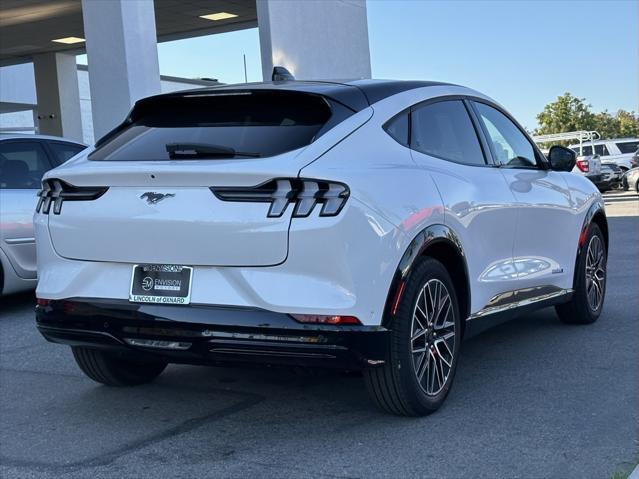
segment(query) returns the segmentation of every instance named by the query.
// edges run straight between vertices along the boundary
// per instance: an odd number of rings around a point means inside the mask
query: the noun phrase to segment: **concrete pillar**
[[[61,136],[78,141],[83,139],[76,60],[75,55],[59,53],[46,53],[34,56],[33,60],[37,103],[38,133],[43,134]]]
[[[371,69],[366,8],[365,0],[309,0],[301,1],[279,0],[256,0],[262,62],[263,76],[265,81],[270,80],[274,65],[286,67],[298,80],[371,78]]]
[[[111,0],[107,1],[89,0],[82,0],[83,19],[87,53],[94,131],[96,140],[111,130],[123,120],[135,101],[143,97],[160,93],[160,82],[154,4],[153,0]]]

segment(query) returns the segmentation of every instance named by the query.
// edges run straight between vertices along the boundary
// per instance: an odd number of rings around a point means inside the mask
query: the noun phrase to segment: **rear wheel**
[[[573,324],[587,324],[596,321],[601,313],[605,297],[607,274],[607,256],[606,247],[603,235],[599,227],[594,223],[589,226],[588,234],[576,264],[576,280],[575,291],[570,302],[556,306],[556,312],[562,322]]]
[[[72,347],[73,354],[77,364],[84,373],[91,379],[97,382],[110,386],[133,386],[148,383],[154,380],[166,367],[168,363],[162,362],[144,362],[121,358],[111,353],[101,350],[83,347]]]
[[[418,263],[409,278],[392,324],[389,352],[385,365],[363,371],[370,396],[381,409],[397,415],[418,416],[432,413],[441,406],[450,390],[456,369],[461,339],[461,325],[457,298],[451,278],[444,266],[435,259],[425,258]]]

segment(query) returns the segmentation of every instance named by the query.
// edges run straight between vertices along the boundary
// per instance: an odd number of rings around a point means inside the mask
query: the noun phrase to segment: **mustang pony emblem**
[[[169,193],[165,194],[153,192],[144,192],[140,197],[140,199],[146,199],[147,203],[151,205],[156,204],[161,201],[167,198],[174,197],[176,194]]]

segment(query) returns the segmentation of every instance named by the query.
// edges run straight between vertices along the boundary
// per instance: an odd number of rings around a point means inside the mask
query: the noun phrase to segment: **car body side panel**
[[[514,264],[516,271],[512,279],[512,289],[516,290],[549,285],[567,289],[572,288],[572,281],[574,266],[574,256],[583,216],[574,205],[572,195],[565,178],[578,175],[541,169],[521,169],[501,168],[503,173],[516,200],[518,211],[518,222],[514,245]],[[582,176],[581,181],[588,181]]]
[[[476,167],[458,164],[414,152],[414,156],[427,168],[434,179],[442,196],[445,209],[445,222],[459,237],[466,256],[471,292],[471,314],[485,307],[494,296],[510,289],[510,284],[513,272],[513,242],[517,221],[517,214],[512,194],[498,169],[490,167]]]
[[[36,270],[35,242],[32,218],[37,201],[37,190],[27,189],[0,189],[0,243],[18,277],[24,279],[35,279],[37,275]]]

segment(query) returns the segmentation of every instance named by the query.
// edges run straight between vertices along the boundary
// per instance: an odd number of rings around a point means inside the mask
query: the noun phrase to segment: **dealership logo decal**
[[[152,289],[154,283],[152,278],[147,276],[142,281],[142,288],[146,291],[148,291]]]
[[[176,194],[169,193],[165,194],[153,192],[144,192],[140,197],[140,199],[146,199],[147,203],[151,205],[156,204],[161,201],[167,198],[174,197]]]

